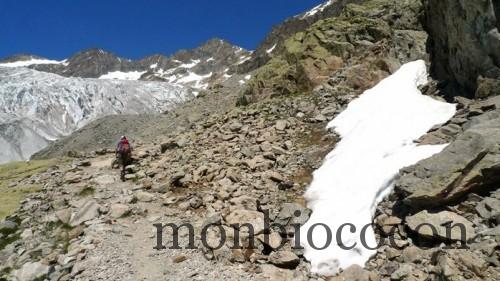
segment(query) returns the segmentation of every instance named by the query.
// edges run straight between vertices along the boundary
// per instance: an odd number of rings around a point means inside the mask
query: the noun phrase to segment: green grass
[[[6,164],[0,166],[0,221],[17,209],[21,200],[23,200],[27,194],[39,191],[43,188],[40,184],[31,184],[25,185],[19,184],[20,181],[35,174],[45,172],[50,168],[65,161],[64,159],[49,159],[47,160],[37,160],[26,162],[13,162]],[[8,187],[12,183],[19,183],[14,187]]]

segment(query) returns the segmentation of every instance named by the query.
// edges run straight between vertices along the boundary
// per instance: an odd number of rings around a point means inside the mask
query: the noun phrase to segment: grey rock
[[[99,205],[95,200],[91,199],[91,200],[86,201],[73,216],[70,221],[69,224],[72,226],[76,226],[93,219],[98,217],[99,215],[99,210],[100,206]]]
[[[23,265],[20,269],[15,272],[15,277],[20,281],[31,281],[37,279],[42,278],[48,274],[50,267],[39,262],[28,262]]]
[[[275,126],[276,130],[280,131],[284,131],[288,126],[288,122],[284,120],[280,120],[276,122]]]
[[[477,90],[476,97],[488,95],[485,90],[481,90],[481,76],[495,79],[499,78],[500,68],[500,36],[497,28],[500,20],[495,16],[498,12],[497,2],[488,0],[480,1],[463,1],[459,2],[451,0],[440,1],[436,0],[425,0],[426,26],[433,43],[430,48],[433,71],[439,79],[451,81],[450,91],[458,89],[469,96]]]
[[[488,220],[495,217],[499,214],[500,214],[500,200],[499,200],[495,198],[488,197],[483,200],[476,205],[475,209],[481,217]]]
[[[478,117],[471,121],[466,131],[440,153],[435,155],[401,171],[400,176],[395,185],[396,190],[404,199],[405,204],[415,208],[438,206],[457,199],[469,193],[484,190],[500,183],[500,109]]]
[[[150,202],[154,200],[155,198],[155,196],[148,192],[140,191],[136,193],[135,196],[139,202]]]
[[[254,230],[254,234],[257,235],[263,233],[264,229],[264,214],[260,212],[247,210],[243,209],[233,210],[229,215],[227,215],[225,219],[228,225],[235,224],[243,225],[247,223],[252,225]],[[241,229],[246,229],[245,227]]]
[[[10,220],[7,220],[0,222],[0,233],[2,233],[6,234],[11,233],[16,231],[18,227],[18,224]]]
[[[130,213],[131,209],[128,205],[122,204],[112,204],[110,210],[109,215],[113,218],[120,218],[125,216]]]
[[[311,210],[304,207],[296,203],[283,203],[281,207],[280,211],[274,222],[283,226],[285,226],[287,234],[293,234],[295,230],[293,226],[294,224],[301,225],[305,224],[309,218],[312,212]],[[279,231],[283,231],[278,229],[277,229]]]
[[[390,277],[392,281],[393,280],[397,281],[400,280],[404,280],[404,279],[412,274],[413,268],[410,264],[401,264],[401,265],[396,271],[392,273]]]
[[[192,197],[189,201],[189,204],[191,208],[196,209],[200,208],[203,204],[203,200],[197,196]]]
[[[426,209],[412,216],[406,217],[406,223],[409,228],[423,237],[430,239],[450,240],[457,241],[467,241],[474,238],[476,234],[472,223],[466,219],[452,212],[444,211],[437,213],[429,213]],[[452,226],[449,235],[447,232],[447,225]],[[433,229],[428,225],[432,225]]]
[[[358,265],[352,265],[347,268],[338,276],[333,278],[332,281],[352,280],[353,281],[369,281],[374,280],[369,272]]]
[[[300,262],[300,261],[299,257],[292,252],[288,251],[277,251],[279,252],[274,252],[270,254],[269,258],[269,262],[279,267],[294,269],[296,267],[297,267]]]
[[[69,223],[72,214],[71,209],[67,208],[66,209],[62,209],[56,212],[55,214],[58,219],[63,223]]]

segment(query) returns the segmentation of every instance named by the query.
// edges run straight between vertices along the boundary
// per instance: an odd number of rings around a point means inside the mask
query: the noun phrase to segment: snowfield
[[[416,61],[404,65],[395,73],[382,81],[372,89],[366,91],[348,105],[347,109],[328,124],[328,128],[333,128],[342,138],[333,151],[327,155],[321,167],[314,172],[313,180],[305,194],[308,206],[313,212],[309,220],[300,230],[301,245],[305,248],[305,256],[312,264],[312,272],[324,275],[334,275],[343,269],[355,264],[362,266],[377,252],[366,247],[375,247],[376,241],[372,226],[367,226],[363,242],[361,238],[361,229],[371,223],[377,204],[392,191],[392,183],[399,170],[441,151],[447,145],[426,145],[418,146],[414,141],[424,134],[435,125],[444,123],[455,114],[455,105],[442,102],[421,94],[417,87],[427,83],[426,67],[424,61]],[[330,229],[333,241],[328,245],[328,235],[325,225]],[[341,229],[341,241],[336,240],[336,232]],[[340,248],[340,244],[353,249],[345,250]],[[311,241],[307,241],[308,232],[311,236]],[[345,223],[353,225],[340,228]]]
[[[137,71],[125,72],[117,71],[113,71],[115,72],[110,72],[106,74],[99,77],[99,79],[106,79],[125,80],[139,80],[140,78],[146,71],[141,72]]]

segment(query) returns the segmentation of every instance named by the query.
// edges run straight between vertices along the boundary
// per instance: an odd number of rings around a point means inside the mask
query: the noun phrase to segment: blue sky
[[[248,49],[254,49],[275,24],[279,23],[288,17],[305,11],[324,1],[322,0],[195,0],[187,1],[129,0],[0,0],[0,58],[19,53],[30,53],[54,59],[63,59],[82,49],[97,47],[111,51],[120,56],[135,59],[157,53],[168,55],[182,48],[193,48],[214,37],[222,38]]]

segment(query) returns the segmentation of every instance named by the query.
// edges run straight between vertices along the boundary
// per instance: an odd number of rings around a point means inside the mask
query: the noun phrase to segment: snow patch
[[[277,44],[274,44],[272,47],[267,50],[266,51],[267,54],[271,54],[274,50],[276,48]]]
[[[179,68],[192,68],[197,65],[200,61],[201,60],[191,60],[191,63],[182,63],[182,64],[177,67]]]
[[[397,72],[382,81],[372,89],[366,91],[358,98],[350,103],[345,111],[340,114],[328,124],[328,128],[334,128],[342,138],[333,151],[328,154],[320,168],[314,172],[312,182],[305,194],[308,206],[313,212],[309,220],[300,230],[301,244],[305,249],[304,257],[312,263],[311,271],[323,275],[334,275],[343,269],[355,264],[363,266],[376,251],[363,246],[360,237],[361,228],[371,223],[377,204],[392,191],[392,182],[400,169],[440,152],[447,145],[425,145],[419,146],[413,141],[424,134],[435,125],[444,123],[455,114],[455,105],[442,102],[421,94],[417,87],[427,83],[427,75],[425,63],[420,60],[403,65]],[[312,226],[319,223],[327,225],[332,232],[333,242],[324,250],[314,250],[306,239]],[[316,226],[312,235],[312,243],[319,248],[327,243],[327,231],[322,226]],[[373,248],[376,244],[374,232],[370,225],[364,236],[367,245]],[[343,241],[336,241],[336,233],[340,226],[351,222],[356,228],[355,233],[350,233],[350,226],[344,227],[341,235]],[[350,250],[342,250],[337,243],[350,247],[356,245]]]
[[[307,12],[303,15],[302,14],[301,19],[305,19],[306,18],[314,15],[318,13],[318,12],[322,12],[325,8],[332,4],[335,0],[330,0],[322,4],[316,6]]]
[[[5,67],[27,67],[32,65],[41,64],[65,64],[67,60],[62,61],[58,61],[45,59],[29,59],[31,60],[19,61],[3,63],[0,63],[0,66]]]
[[[211,77],[212,75],[212,71],[208,74],[204,75],[199,75],[193,72],[188,72],[188,75],[185,76],[176,81],[176,84],[186,84],[190,83],[195,85],[192,86],[195,88],[201,89],[205,89],[209,86],[207,85],[209,84],[203,83],[203,80]]]
[[[158,64],[156,63],[155,63],[151,65],[150,66],[151,69],[155,69],[156,68]]]
[[[141,72],[139,71],[125,72],[117,71],[113,71],[115,72],[110,72],[99,77],[99,79],[107,79],[126,80],[139,80],[140,78],[146,71]]]
[[[240,59],[236,64],[238,65],[242,64],[247,61],[251,59],[251,56],[241,56]]]

